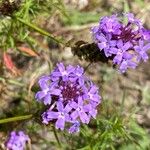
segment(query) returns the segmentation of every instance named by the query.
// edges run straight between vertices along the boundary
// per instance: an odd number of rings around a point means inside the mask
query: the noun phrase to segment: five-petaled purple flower
[[[17,132],[13,131],[10,133],[10,136],[6,143],[6,148],[9,150],[24,150],[26,146],[27,142],[31,141],[30,140],[28,136],[29,135],[27,135],[22,131]]]
[[[114,64],[119,66],[119,68],[120,72],[124,73],[128,68],[136,68],[136,67],[141,60],[142,60],[146,61],[148,58],[147,51],[150,50],[150,30],[146,30],[142,25],[143,24],[139,21],[141,20],[136,19],[132,13],[125,13],[122,18],[117,15],[107,16],[102,18],[98,26],[92,28],[92,32],[95,40],[100,50],[100,51],[104,51],[105,55],[110,58],[112,59]]]
[[[79,131],[80,124],[83,123],[88,124],[91,118],[95,118],[97,113],[97,106],[100,102],[101,98],[99,95],[98,87],[92,82],[84,75],[84,70],[82,67],[78,66],[75,67],[70,65],[66,67],[62,63],[58,63],[57,66],[51,74],[46,76],[42,76],[39,80],[39,85],[41,89],[41,90],[37,92],[35,96],[37,100],[43,102],[48,108],[42,115],[42,119],[44,124],[55,123],[55,127],[58,129],[65,130],[63,129],[67,128],[69,133],[73,133]]]

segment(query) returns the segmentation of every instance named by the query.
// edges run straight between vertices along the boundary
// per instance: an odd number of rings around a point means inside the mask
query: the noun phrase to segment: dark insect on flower
[[[17,11],[19,9],[21,2],[21,0],[2,0],[2,2],[0,4],[0,15],[9,16],[13,14],[13,12]]]
[[[72,51],[74,55],[77,55],[82,61],[83,59],[90,62],[100,62],[98,61],[105,63],[109,63],[107,62],[111,59],[109,58],[107,58],[102,50],[102,52],[99,52],[99,46],[98,48],[97,44],[93,43],[88,43],[84,41],[78,41],[78,43],[77,41],[73,47],[72,46]]]
[[[138,64],[143,60],[143,61],[147,61],[148,57],[148,53],[147,55],[148,50],[150,50],[150,30],[145,29],[142,24],[140,20],[136,19],[132,13],[126,13],[121,17],[119,17],[119,15],[106,16],[100,19],[99,25],[92,28],[92,31],[95,42],[99,49],[99,53],[104,53],[107,58],[111,58],[113,62],[113,64],[117,65],[120,72],[125,73],[128,68],[132,68],[135,69]]]

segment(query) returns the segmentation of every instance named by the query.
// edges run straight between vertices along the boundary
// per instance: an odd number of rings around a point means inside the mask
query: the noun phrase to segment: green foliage
[[[149,150],[150,148],[150,142],[149,140],[150,136],[146,131],[146,130],[139,126],[135,121],[131,121],[130,126],[130,131],[132,136],[137,144],[131,143],[133,142],[128,142],[127,144],[123,144],[119,149],[120,150],[127,150],[125,149],[132,150]]]
[[[143,93],[143,99],[144,103],[149,104],[150,104],[150,91],[149,93],[150,89],[149,84],[147,84],[142,91]]]
[[[75,150],[117,150],[115,149],[123,150],[127,148],[129,148],[132,150],[139,150],[141,149],[146,150],[150,143],[149,141],[149,137],[145,130],[141,127],[130,117],[124,115],[123,116],[121,111],[112,104],[104,102],[103,103],[102,109],[100,114],[97,118],[96,121],[91,122],[89,125],[85,125],[81,127],[81,131],[79,134],[75,135],[71,135],[64,133],[66,140],[67,141],[62,144],[64,144],[65,149],[70,150],[70,149]],[[70,144],[67,145],[65,144],[66,142]],[[110,109],[110,105],[111,106],[113,110]],[[135,148],[136,149],[131,149],[131,148]],[[125,145],[129,145],[128,147]]]
[[[136,121],[130,116],[124,113],[125,109],[124,107],[125,95],[125,90],[122,98],[122,103],[119,107],[114,104],[109,100],[103,100],[97,118],[88,125],[82,125],[80,133],[75,134],[71,135],[66,132],[58,132],[58,135],[51,125],[47,127],[47,131],[51,133],[54,132],[55,139],[51,140],[48,138],[41,136],[39,132],[46,128],[41,122],[40,118],[42,111],[44,108],[41,104],[37,103],[32,97],[30,101],[27,97],[28,92],[24,84],[16,80],[10,79],[6,79],[0,76],[0,81],[6,82],[8,84],[13,84],[23,89],[22,90],[21,93],[17,93],[15,96],[16,101],[11,103],[11,109],[4,113],[6,114],[1,115],[0,124],[1,131],[8,132],[9,130],[21,128],[25,129],[32,139],[36,138],[35,144],[41,144],[41,148],[44,144],[48,147],[54,146],[54,149],[73,150],[141,150],[149,150],[150,146],[149,135],[145,129],[138,125]],[[40,25],[37,23],[38,17],[43,16],[47,18],[50,17],[57,11],[63,16],[62,19],[64,25],[81,25],[98,21],[101,15],[93,12],[81,12],[76,10],[72,10],[67,12],[64,5],[62,0],[22,0],[17,9],[11,11],[7,13],[7,8],[5,11],[0,17],[0,49],[6,51],[11,48],[11,49],[16,50],[19,45],[24,43],[27,44],[33,48],[35,48],[38,44],[32,34],[33,31],[37,32],[42,35],[46,36],[58,43],[64,43],[63,41],[55,37],[46,31],[38,27]],[[103,65],[100,72],[104,83],[108,83],[113,80],[114,76],[114,70],[105,68],[107,67]],[[146,86],[143,90],[143,96],[145,101],[149,104],[150,97],[149,90],[149,86]],[[130,9],[128,3],[124,0],[124,12],[128,12]],[[144,2],[141,0],[135,0],[139,5],[144,6]],[[32,92],[35,92],[37,87],[33,87]],[[4,1],[0,1],[0,6],[2,6]],[[59,142],[59,138],[60,138],[62,142]],[[6,126],[5,123],[9,123]],[[19,124],[16,126],[17,122]]]
[[[10,14],[9,12],[4,15],[1,15],[0,28],[0,37],[1,39],[0,44],[0,48],[4,50],[6,50],[10,48],[16,49],[19,43],[26,43],[29,45],[37,45],[36,41],[35,41],[30,33],[33,29],[34,30],[38,32],[41,31],[40,34],[42,34],[51,38],[59,43],[59,41],[54,38],[47,32],[37,27],[33,20],[37,19],[39,15],[40,16],[43,11],[48,16],[50,13],[51,15],[57,10],[58,10],[63,14],[66,16],[67,16],[63,9],[65,9],[63,3],[59,0],[48,0],[44,1],[38,0],[23,0],[20,5],[18,9],[19,10],[15,10]],[[2,2],[1,7],[3,4]],[[3,10],[0,11],[3,12]],[[32,21],[33,23],[33,24],[31,23]]]
[[[72,10],[68,12],[68,15],[71,16],[69,20],[67,18],[63,18],[63,21],[65,25],[81,25],[94,22],[98,22],[96,21],[99,20],[100,16],[101,15],[94,12],[81,12],[74,10]]]
[[[135,0],[135,1],[137,4],[138,5],[142,7],[142,8],[145,7],[145,3],[144,0]]]

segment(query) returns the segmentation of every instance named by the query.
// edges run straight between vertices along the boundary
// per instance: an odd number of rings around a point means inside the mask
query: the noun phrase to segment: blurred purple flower
[[[142,58],[145,62],[148,58],[148,54],[146,53],[150,48],[150,43],[149,43],[146,45],[143,44],[145,43],[141,40],[139,40],[139,45],[134,47],[136,52],[140,55],[137,56],[137,61],[139,62]]]
[[[74,133],[79,132],[80,123],[77,121],[76,122],[75,121],[71,127],[70,127],[68,131],[70,132],[68,133]]]
[[[75,67],[70,65],[66,67],[62,64],[64,63],[59,63],[52,73],[48,76],[41,77],[39,80],[39,84],[42,91],[38,91],[35,97],[37,100],[42,102],[46,105],[49,104],[49,109],[45,111],[42,115],[42,119],[44,124],[48,124],[51,122],[55,123],[55,127],[58,129],[64,130],[67,123],[68,124],[72,125],[70,128],[68,129],[69,133],[73,133],[79,131],[79,129],[80,123],[84,123],[88,124],[91,118],[91,117],[95,118],[97,113],[96,107],[100,102],[101,98],[99,95],[98,89],[95,84],[90,81],[85,75],[84,77],[84,70],[82,67],[78,66]]]
[[[100,50],[100,51],[104,51],[106,57],[111,57],[111,60],[112,58],[114,64],[118,65],[119,71],[123,73],[129,68],[136,68],[136,67],[141,60],[142,60],[146,61],[148,58],[147,51],[150,50],[150,45],[149,47],[150,41],[150,30],[145,29],[142,24],[140,20],[136,19],[132,13],[124,13],[122,17],[120,17],[117,15],[107,16],[102,18],[98,26],[92,28],[92,31],[94,39],[98,46]]]
[[[19,131],[18,133],[14,131],[13,130],[10,134],[10,138],[9,136],[7,143],[6,141],[6,148],[9,150],[24,150],[26,146],[26,143],[29,142],[30,139],[29,139],[28,135],[24,134],[24,132],[23,131]]]

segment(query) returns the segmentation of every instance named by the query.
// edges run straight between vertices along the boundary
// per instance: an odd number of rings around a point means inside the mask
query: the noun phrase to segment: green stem
[[[8,83],[16,85],[23,87],[24,85],[18,81],[10,79],[4,78],[5,77],[0,77],[0,81],[4,82],[8,82]]]
[[[52,36],[51,34],[44,30],[29,22],[27,22],[20,18],[16,18],[17,20],[31,28],[39,33],[48,37],[55,41],[55,42],[60,43],[64,45],[65,45],[65,42],[61,40],[56,38],[57,37]]]
[[[60,148],[62,147],[57,134],[55,127],[53,125],[53,132],[58,144]]]
[[[32,118],[33,115],[31,113],[30,115],[26,115],[22,116],[14,117],[3,119],[0,120],[0,124],[2,124],[10,122],[19,121],[28,119]]]

